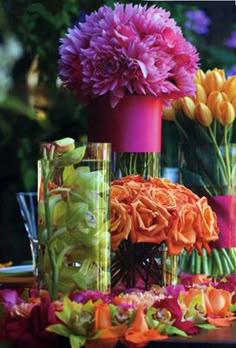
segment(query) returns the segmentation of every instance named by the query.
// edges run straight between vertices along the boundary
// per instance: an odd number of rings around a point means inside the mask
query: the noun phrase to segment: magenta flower
[[[184,39],[180,28],[165,10],[154,6],[126,4],[115,4],[114,10],[107,6],[102,7],[85,18],[85,22],[68,29],[66,36],[60,40],[59,55],[59,75],[66,87],[76,92],[79,99],[85,101],[106,94],[110,95],[111,105],[114,107],[124,95],[129,94],[154,95],[162,98],[164,102],[187,95],[193,95],[195,90],[193,76],[196,71],[199,58],[195,47]]]
[[[157,313],[164,309],[169,312],[171,316],[170,321],[171,322],[173,322],[172,326],[173,325],[178,328],[190,335],[196,334],[200,332],[200,328],[196,327],[194,322],[190,320],[184,320],[182,311],[177,299],[173,298],[166,298],[154,304],[155,305],[153,306],[157,308]]]

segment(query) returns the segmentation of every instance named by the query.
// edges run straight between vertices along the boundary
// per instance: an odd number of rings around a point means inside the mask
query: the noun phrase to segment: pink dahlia
[[[184,38],[181,30],[170,16],[170,13],[161,8],[154,6],[126,4],[127,5],[116,3],[114,10],[107,6],[102,7],[85,18],[85,22],[68,29],[65,37],[60,40],[59,55],[59,75],[66,87],[75,91],[80,100],[86,100],[110,93],[111,103],[114,107],[124,95],[129,94],[154,95],[162,98],[165,103],[172,99],[194,94],[195,88],[193,77],[196,71],[199,58],[196,48]]]

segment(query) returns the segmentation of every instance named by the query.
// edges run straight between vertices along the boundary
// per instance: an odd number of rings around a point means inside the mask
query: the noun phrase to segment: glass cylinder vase
[[[94,289],[104,291],[110,290],[110,255],[109,210],[110,164],[111,155],[109,143],[88,143],[84,145],[75,144],[74,148],[55,157],[56,149],[53,142],[50,146],[46,145],[47,149],[43,157],[38,163],[38,231],[39,247],[38,258],[39,286],[49,290],[52,298],[56,299],[58,291],[66,294],[76,289]]]
[[[215,277],[225,276],[232,273],[236,273],[236,199],[235,195],[236,191],[236,177],[235,173],[236,163],[236,144],[230,143],[223,145],[211,144],[207,143],[205,144],[181,144],[179,154],[179,164],[180,182],[200,196],[206,196],[209,204],[217,217],[217,222],[219,229],[219,239],[209,244],[211,249],[208,253],[203,247],[203,253],[200,257],[195,249],[191,254],[184,253],[181,257],[181,270],[193,273],[203,273]]]

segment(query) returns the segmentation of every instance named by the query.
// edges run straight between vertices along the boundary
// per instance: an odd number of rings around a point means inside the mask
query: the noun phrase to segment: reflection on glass
[[[30,245],[32,256],[32,260],[34,272],[36,274],[37,272],[36,270],[37,258],[38,242],[37,227],[37,192],[19,192],[15,194],[20,207],[20,211],[23,219],[25,228],[28,236],[29,237]]]

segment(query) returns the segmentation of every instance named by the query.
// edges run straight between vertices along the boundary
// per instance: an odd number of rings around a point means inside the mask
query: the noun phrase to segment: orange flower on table
[[[117,199],[112,199],[110,204],[111,214],[111,228],[110,226],[111,234],[111,249],[115,251],[122,240],[127,239],[130,233],[132,224],[131,217],[128,212],[129,211],[129,207],[124,203],[120,203]]]
[[[130,347],[140,348],[145,347],[146,344],[151,340],[158,340],[167,339],[168,335],[165,334],[161,334],[157,331],[153,329],[149,329],[147,322],[146,322],[144,310],[142,305],[139,305],[136,312],[135,317],[129,328],[126,331],[123,337],[122,341]]]
[[[212,287],[208,287],[205,293],[205,302],[208,322],[214,325],[219,326],[230,326],[232,321],[236,319],[233,312],[228,311],[229,306],[231,302],[231,299],[232,295],[227,290],[214,288]]]
[[[86,341],[85,348],[113,348],[118,341],[120,337],[124,334],[127,327],[123,324],[115,326],[112,324],[110,312],[108,304],[102,302],[94,303],[95,312],[94,315],[94,327],[93,329],[95,336],[97,332],[100,332],[97,338]]]
[[[184,248],[188,251],[192,250],[196,241],[196,232],[194,228],[194,224],[196,217],[196,212],[192,204],[185,204],[179,210],[178,214],[175,213],[172,218],[172,223],[169,228],[167,232],[167,238],[166,242],[168,247],[168,253],[178,255]]]

